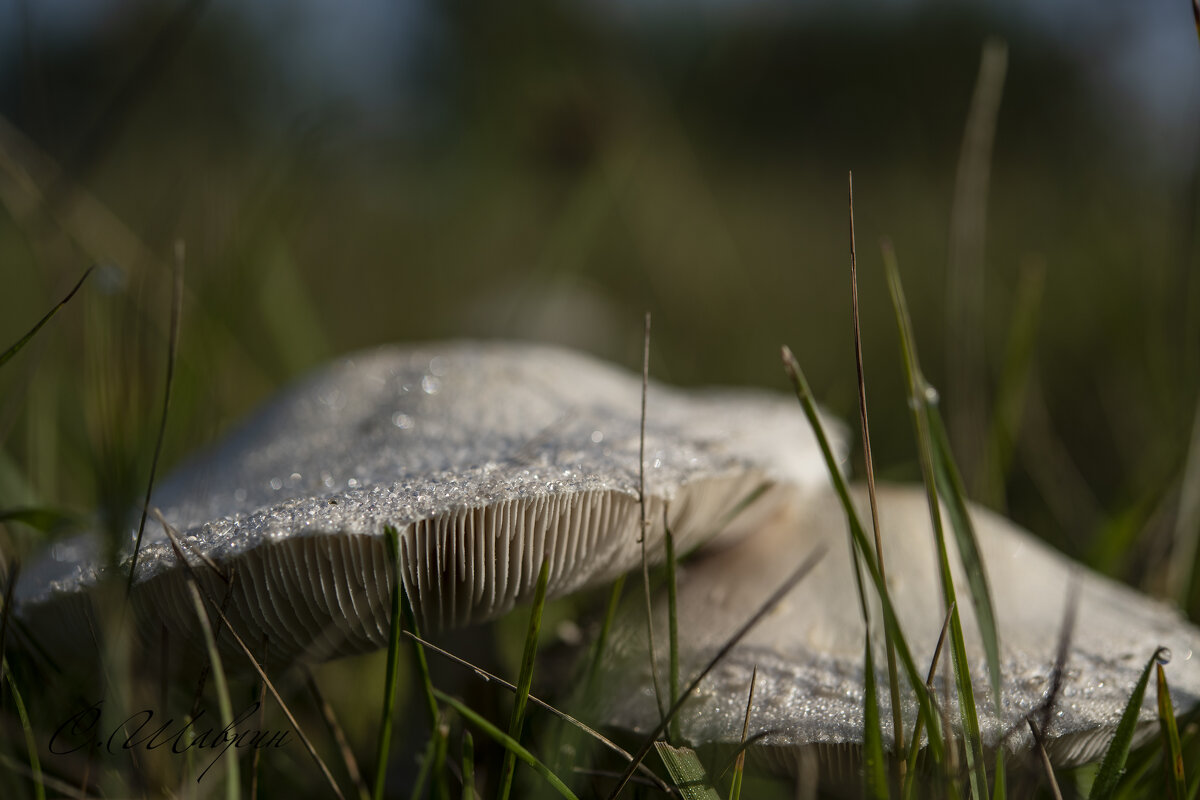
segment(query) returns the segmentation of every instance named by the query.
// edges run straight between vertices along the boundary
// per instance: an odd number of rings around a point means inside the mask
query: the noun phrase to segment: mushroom
[[[542,561],[550,561],[550,598],[613,579],[641,562],[639,488],[641,378],[577,353],[540,345],[464,342],[378,349],[341,359],[287,389],[216,446],[156,486],[152,502],[180,534],[185,550],[233,573],[226,614],[250,640],[268,639],[270,661],[320,660],[386,645],[394,572],[383,535],[387,525],[399,530],[401,578],[416,613],[429,629],[460,626],[496,617],[532,595]],[[661,554],[664,513],[682,553],[718,534],[732,536],[754,528],[783,497],[828,482],[814,439],[788,398],[751,390],[686,392],[650,383],[645,434],[646,552]],[[97,538],[88,535],[62,544],[24,571],[17,595],[19,612],[48,647],[75,648],[88,637],[89,589],[102,578]],[[182,571],[162,529],[147,527],[131,595],[144,634],[156,637],[161,626],[195,638],[194,616]],[[217,598],[226,591],[211,570],[199,569]]]
[[[683,677],[697,673],[738,626],[755,611],[803,554],[820,541],[827,544],[824,562],[795,589],[711,672],[679,714],[683,737],[696,745],[735,746],[742,740],[746,701],[754,667],[758,671],[748,734],[768,732],[753,748],[767,763],[792,774],[810,769],[802,764],[820,764],[823,772],[841,773],[858,760],[863,734],[863,623],[850,560],[844,511],[832,489],[789,508],[758,534],[682,570],[678,588],[678,619]],[[1022,720],[1047,699],[1071,586],[1077,587],[1078,603],[1061,688],[1044,741],[1052,762],[1065,767],[1096,760],[1103,754],[1143,667],[1161,645],[1175,654],[1167,673],[1176,704],[1192,708],[1200,697],[1200,632],[1173,610],[1067,559],[1007,520],[975,506],[970,512],[992,591],[1001,648],[1001,714],[995,714],[982,646],[961,566],[951,558],[985,749],[993,753],[1004,742],[1018,759],[1029,752],[1032,735]],[[927,663],[935,649],[945,616],[926,496],[923,487],[880,486],[878,500],[890,595],[913,655]],[[615,633],[602,700],[607,724],[643,734],[658,723],[643,638],[644,611],[637,612]],[[887,689],[879,692],[885,745],[892,737]],[[1141,717],[1143,736],[1155,729],[1151,699]],[[857,488],[854,501],[869,520],[867,491]],[[881,614],[872,614],[872,638],[882,641]],[[944,653],[938,676],[950,675],[949,656]],[[915,720],[915,699],[903,710],[906,721]],[[884,666],[878,663],[880,688],[888,686]],[[938,677],[938,697],[945,687]]]

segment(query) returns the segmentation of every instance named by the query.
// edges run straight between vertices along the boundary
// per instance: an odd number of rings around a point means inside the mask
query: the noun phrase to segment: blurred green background
[[[212,439],[290,377],[339,353],[384,342],[472,336],[535,338],[564,343],[637,368],[644,311],[654,314],[652,374],[676,384],[755,384],[785,389],[777,348],[790,343],[829,409],[847,421],[856,419],[848,269],[847,170],[854,170],[864,344],[877,464],[885,478],[917,477],[896,336],[881,266],[880,239],[894,241],[928,372],[952,417],[974,493],[1073,554],[1129,580],[1163,589],[1195,409],[1200,298],[1195,239],[1200,55],[1186,4],[1032,3],[539,2],[524,4],[172,2],[12,3],[1,12],[0,109],[14,129],[5,131],[0,239],[0,341],[16,340],[91,264],[100,265],[78,298],[0,377],[0,487],[5,505],[39,504],[82,510],[135,498],[145,482],[161,390],[175,241],[186,243],[186,288],[176,389],[164,448],[165,468]],[[982,294],[976,309],[949,290],[952,234],[959,160],[983,45],[992,36],[1008,44],[996,129],[984,218]]]

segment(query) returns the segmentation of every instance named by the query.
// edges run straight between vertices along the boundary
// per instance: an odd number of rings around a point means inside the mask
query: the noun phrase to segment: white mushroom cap
[[[160,483],[151,502],[182,535],[185,548],[237,570],[227,614],[250,642],[268,635],[273,659],[321,659],[375,648],[386,643],[392,574],[382,533],[388,524],[399,530],[403,579],[418,614],[429,627],[457,626],[495,617],[531,595],[543,559],[550,559],[550,597],[614,578],[640,563],[639,450],[641,378],[567,350],[527,344],[448,343],[411,348],[383,348],[342,359],[287,389],[216,447]],[[650,554],[660,554],[664,503],[681,553],[716,534],[738,505],[764,483],[777,486],[731,525],[746,530],[784,493],[827,483],[824,465],[793,399],[764,392],[736,391],[688,393],[650,384],[645,445]],[[86,589],[99,579],[96,539],[87,536],[55,547],[53,555],[26,569],[17,595],[22,614],[42,633],[86,630]],[[195,628],[181,570],[160,526],[149,524],[138,563],[134,597],[144,629],[156,635],[161,623],[186,632]],[[201,569],[217,598],[226,590],[207,569]]]
[[[833,770],[855,763],[863,736],[863,623],[852,571],[845,517],[836,495],[830,490],[795,508],[760,533],[681,571],[677,604],[683,678],[696,673],[819,541],[827,545],[823,560],[711,673],[679,714],[683,735],[694,744],[735,745],[740,742],[752,669],[758,667],[749,735],[772,730],[756,746],[761,755],[790,772],[812,755]],[[1072,580],[1078,585],[1078,608],[1060,697],[1046,734],[1048,751],[1055,764],[1070,765],[1100,759],[1143,667],[1160,645],[1174,652],[1167,673],[1175,703],[1188,708],[1200,699],[1200,633],[1174,610],[1076,564],[1001,517],[975,507],[971,511],[1000,628],[1002,713],[995,715],[981,642],[966,582],[953,543],[948,541],[985,747],[993,751],[1010,731],[1008,746],[1016,752],[1028,751],[1031,733],[1021,720],[1047,697]],[[878,498],[890,594],[918,667],[930,662],[945,616],[927,501],[923,487],[880,487]],[[605,721],[621,728],[647,733],[658,721],[643,644],[645,618],[633,613],[615,644]],[[885,743],[892,739],[884,658],[876,660]],[[1152,690],[1143,713],[1143,734],[1154,730]],[[873,640],[882,643],[882,619],[877,605],[872,617]],[[854,493],[863,519],[870,520],[866,491]],[[949,649],[943,650],[939,676],[949,675]],[[906,725],[916,719],[915,699],[905,709]],[[957,710],[949,710],[950,723],[957,728]]]

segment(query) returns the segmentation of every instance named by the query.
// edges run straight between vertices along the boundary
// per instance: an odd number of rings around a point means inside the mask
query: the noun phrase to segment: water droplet
[[[302,479],[302,475],[298,472],[293,472],[289,477],[289,481],[294,484],[300,482]]]
[[[592,442],[597,444],[602,442],[604,438],[604,433],[599,430],[595,430],[591,433],[590,438]]]
[[[412,417],[401,412],[396,412],[392,417],[392,422],[398,429],[407,430],[413,428],[413,421]]]
[[[440,377],[445,375],[446,370],[445,359],[439,356],[434,356],[429,363],[429,371],[432,375]]]
[[[278,491],[278,490],[282,489],[283,483],[280,478],[272,478],[269,483],[272,490]]]
[[[925,401],[930,404],[937,404],[940,400],[940,396],[936,388],[927,384],[924,388]]]
[[[427,375],[422,378],[421,387],[426,394],[433,395],[437,394],[441,387],[441,383],[440,379],[432,375]]]
[[[347,486],[350,488],[357,488],[359,484],[358,479],[352,477],[347,480]]]
[[[1172,658],[1172,653],[1170,649],[1162,646],[1155,655],[1159,664],[1164,665],[1168,664]]]
[[[333,477],[330,472],[324,471],[321,475],[322,484],[327,488],[332,488],[335,483]]]

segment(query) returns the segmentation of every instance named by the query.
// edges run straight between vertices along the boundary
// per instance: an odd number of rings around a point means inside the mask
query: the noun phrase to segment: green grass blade
[[[913,330],[894,254],[889,247],[884,247],[884,261],[888,284],[899,329],[903,365],[910,393],[910,402],[922,473],[926,487],[938,558],[945,606],[954,609],[951,613],[950,642],[965,752],[972,798],[988,798],[988,783],[978,718],[969,666],[942,523],[937,487],[937,471],[934,465],[930,403],[934,392],[921,373]]]
[[[450,800],[451,795],[447,778],[446,762],[449,748],[449,727],[444,724],[439,726],[435,736],[433,736],[434,751],[432,780],[433,784],[434,796],[440,800]]]
[[[657,726],[652,730],[634,756],[632,763],[625,769],[609,796],[610,800],[617,798],[654,745],[657,738],[665,729],[669,722],[706,677],[768,613],[812,571],[824,555],[824,546],[818,545],[740,627],[725,642],[718,651],[690,682]]]
[[[845,479],[838,466],[826,433],[818,415],[810,387],[791,350],[784,346],[782,353],[785,367],[792,381],[796,394],[816,437],[846,516],[855,547],[874,584],[882,606],[885,626],[889,629],[903,667],[917,699],[919,710],[929,731],[928,746],[935,761],[941,763],[944,759],[944,747],[940,737],[941,726],[931,699],[916,665],[891,601],[887,586],[880,573],[869,541],[859,518]],[[913,741],[912,746],[918,748],[919,742]]]
[[[68,512],[46,507],[22,507],[0,511],[0,522],[19,522],[33,528],[43,534],[58,535],[82,530],[85,526],[82,518],[78,515]]]
[[[426,655],[419,636],[419,628],[416,617],[403,586],[400,564],[398,559],[395,565],[397,585],[401,591],[401,610],[404,625],[414,633],[411,641],[413,657],[420,680],[424,703],[431,731],[427,763],[433,771],[432,783],[439,797],[448,797],[446,778],[442,770],[447,744],[448,729],[442,724]]]
[[[189,581],[187,585],[202,633],[212,669],[213,684],[216,691],[221,722],[225,725],[227,730],[234,725],[234,715],[223,665],[217,647],[210,620],[195,582]],[[228,756],[226,774],[226,797],[230,800],[236,800],[240,797],[238,760],[236,752]],[[211,765],[210,763],[200,775],[201,780]]]
[[[626,575],[622,575],[613,582],[601,627],[595,643],[585,682],[585,694],[590,695],[600,670],[610,633],[618,610],[626,579]]]
[[[280,693],[250,649],[225,616],[220,606],[207,590],[203,590],[204,597],[217,617],[259,676],[288,720],[309,755],[328,783],[330,790],[338,800],[345,800],[344,795],[326,764],[317,751]],[[199,590],[202,588],[193,568],[184,556],[184,552],[176,534],[170,524],[164,524],[163,528],[179,563],[187,573],[191,585]]]
[[[14,704],[17,710],[29,755],[29,764],[33,786],[33,796],[38,800],[45,800],[45,784],[38,754],[36,737],[29,719],[25,704],[11,672],[7,667],[7,659],[4,659],[4,675],[12,695]]]
[[[434,688],[434,695],[437,700],[453,708],[462,716],[515,756],[531,767],[565,798],[569,800],[578,800],[575,794],[547,767],[517,741],[460,701]]]
[[[539,575],[529,622],[522,662],[508,733],[512,740],[519,741],[531,686],[543,611],[549,577],[549,559],[543,561]],[[510,748],[506,753],[502,767],[499,796],[502,800],[506,800],[510,795],[515,768],[517,753]]]
[[[151,458],[145,493],[125,590],[127,603],[132,590],[146,523],[164,440],[171,402],[181,325],[184,287],[183,248],[181,243],[177,243],[176,251],[177,261],[174,273],[166,368],[159,425]]]
[[[663,514],[668,602],[668,624],[669,670],[668,680],[669,692],[669,700],[672,705],[679,696],[679,657],[677,611],[677,587],[675,553],[673,536],[667,523],[667,512],[665,504]],[[674,741],[680,741],[679,722],[677,718],[672,720],[668,728],[670,737]]]
[[[388,647],[382,716],[376,750],[377,761],[372,795],[375,800],[382,800],[385,786],[398,678],[399,654],[401,643],[403,592],[399,556],[399,535],[397,530],[390,525],[385,527],[385,536],[389,557],[394,569],[394,582],[392,594],[391,622]]]
[[[674,747],[664,741],[655,742],[656,749],[683,800],[720,800],[720,797],[709,781],[707,774],[695,751],[685,747]]]
[[[438,736],[435,729],[427,741],[425,751],[420,760],[420,766],[410,796],[413,800],[417,800],[424,796],[425,784],[429,779],[435,761],[438,744],[437,740]]]
[[[747,738],[753,705],[753,701],[757,675],[757,664],[753,669],[744,720],[740,747],[735,759],[734,774],[730,791],[730,800],[740,800],[745,761],[745,749],[747,745]]]
[[[863,733],[863,762],[865,786],[864,796],[878,800],[886,800],[889,795],[888,778],[882,743],[881,721],[876,688],[875,670],[869,631],[864,638],[864,710]]]
[[[658,673],[659,667],[656,646],[649,572],[646,536],[649,530],[645,489],[645,433],[646,425],[650,344],[651,316],[648,311],[645,317],[639,444],[638,492],[640,515],[639,541],[641,556],[641,569],[650,672],[660,719],[665,719],[666,706],[670,705],[669,701],[665,704]]]
[[[1089,800],[1110,800],[1115,796],[1129,755],[1151,670],[1167,653],[1166,648],[1159,648],[1148,660],[1135,686],[1123,712],[1114,735],[1109,744],[1089,794]]]
[[[588,735],[626,761],[633,761],[633,756],[614,742],[578,719],[531,694],[527,698],[532,703],[555,715],[558,719],[573,726],[575,731]],[[517,691],[516,685],[504,680],[482,668],[409,632],[405,634],[414,638],[425,648],[461,665],[483,680],[504,688],[515,695]],[[641,769],[643,775],[665,792],[669,793],[670,787],[643,765]]]
[[[1006,481],[1010,473],[1021,423],[1030,389],[1045,280],[1044,263],[1025,264],[1018,275],[1014,305],[1000,375],[996,387],[991,423],[988,431],[985,464],[981,471],[980,490],[976,497],[991,508],[1002,510],[1006,505]]]
[[[57,304],[20,339],[0,355],[0,369],[29,343],[42,327],[49,322],[58,311],[76,294],[95,267],[89,267],[74,286],[62,300]]]
[[[462,800],[476,800],[474,771],[474,750],[473,739],[469,731],[464,731],[462,739],[462,781],[463,787]]]
[[[998,714],[1001,708],[1000,663],[998,625],[979,545],[966,505],[964,487],[954,461],[944,423],[936,406],[931,405],[928,410],[933,447],[933,460],[940,496],[946,507],[968,584],[988,667],[990,685],[993,695],[993,705]]]
[[[915,723],[911,746],[908,753],[904,778],[902,784],[902,797],[908,800],[914,796],[916,773],[916,763],[919,752],[918,746],[923,728],[924,718],[919,715]],[[933,680],[936,674],[940,659],[947,637],[952,615],[956,605],[947,611],[930,663],[925,685],[928,692],[933,696]]]
[[[432,730],[438,730],[439,724],[439,716],[437,702],[433,693],[433,686],[425,651],[419,641],[413,641],[413,657],[419,674],[425,700],[426,713]],[[420,630],[406,592],[401,596],[402,612],[405,626],[419,636]],[[397,575],[401,574],[397,567]],[[399,576],[396,581],[401,582]]]
[[[1185,800],[1188,794],[1186,783],[1186,779],[1178,726],[1170,696],[1169,688],[1162,663],[1155,663],[1157,683],[1157,706],[1159,719],[1163,734],[1164,756],[1164,764],[1169,797],[1173,800]]]

